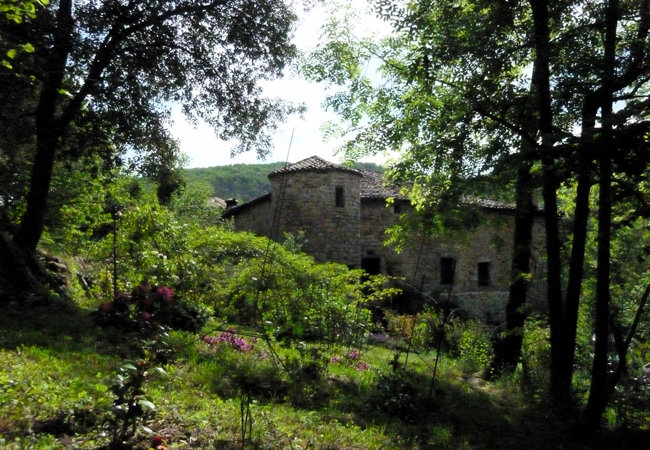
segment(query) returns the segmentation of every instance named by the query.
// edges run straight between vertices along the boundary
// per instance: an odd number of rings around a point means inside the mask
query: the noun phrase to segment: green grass
[[[249,353],[207,345],[194,333],[172,332],[168,343],[174,358],[158,363],[166,375],[156,374],[151,365],[144,386],[144,397],[155,405],[155,414],[138,424],[129,445],[146,449],[152,432],[163,437],[168,448],[239,448],[243,448],[346,449],[424,449],[615,448],[615,442],[622,447],[642,437],[608,431],[586,438],[574,435],[566,424],[553,416],[545,405],[525,396],[512,378],[489,383],[464,370],[469,366],[462,361],[442,357],[434,384],[431,379],[435,354],[410,354],[407,367],[403,352],[396,372],[392,363],[396,351],[378,346],[365,346],[357,357],[345,348],[320,346],[316,343],[269,346],[259,340]],[[115,397],[111,391],[120,367],[128,360],[139,361],[143,356],[136,335],[98,328],[91,321],[90,311],[67,303],[44,305],[5,305],[0,323],[0,448],[98,448],[109,445],[113,402]],[[253,419],[249,427],[242,432],[242,417]]]

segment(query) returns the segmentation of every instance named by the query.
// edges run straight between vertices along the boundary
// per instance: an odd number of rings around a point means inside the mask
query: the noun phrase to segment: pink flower
[[[202,336],[201,340],[209,345],[215,345],[220,344],[227,345],[238,351],[247,352],[252,349],[252,345],[243,338],[238,336],[233,329],[228,329],[215,337],[211,336]]]
[[[167,303],[170,303],[174,295],[174,292],[171,287],[165,286],[164,286],[157,288],[156,293],[161,300]]]
[[[361,371],[364,371],[369,369],[370,368],[369,364],[363,361],[359,361],[356,366],[357,369]]]
[[[339,363],[341,361],[341,357],[337,356],[333,356],[330,358],[330,362],[333,363]]]
[[[360,359],[360,352],[357,350],[353,350],[346,352],[345,357],[352,360],[356,360]]]

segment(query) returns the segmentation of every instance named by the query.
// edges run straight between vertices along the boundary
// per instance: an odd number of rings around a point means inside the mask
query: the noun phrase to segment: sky
[[[316,155],[328,161],[338,163],[342,161],[341,155],[335,153],[341,141],[325,141],[321,128],[327,121],[338,120],[333,112],[325,110],[322,105],[325,99],[325,86],[310,82],[289,74],[283,79],[267,83],[264,87],[266,95],[305,104],[307,109],[302,118],[293,116],[280,126],[273,137],[274,149],[271,155],[264,160],[259,160],[254,152],[250,152],[238,155],[234,158],[230,157],[230,144],[217,139],[212,129],[203,123],[196,127],[187,122],[179,108],[173,111],[172,116],[174,123],[171,129],[172,135],[179,140],[181,149],[189,158],[188,168],[218,166],[244,163],[248,164],[284,161],[295,162]],[[300,50],[308,51],[316,45],[322,24],[327,16],[323,6],[316,6],[308,12],[300,14],[300,21],[295,34],[295,42]],[[381,24],[367,14],[359,33],[364,29],[374,33]],[[362,160],[381,164],[386,159],[382,154]],[[366,0],[352,0],[353,4],[363,12],[366,7]]]

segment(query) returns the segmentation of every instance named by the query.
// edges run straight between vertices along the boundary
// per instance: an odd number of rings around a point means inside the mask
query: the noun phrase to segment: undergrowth
[[[412,348],[384,338],[353,347],[292,340],[280,343],[249,329],[224,326],[212,318],[200,332],[159,330],[144,337],[138,330],[97,326],[90,311],[68,304],[28,307],[8,305],[0,324],[0,448],[197,448],[314,449],[527,448],[614,448],[633,438],[610,433],[586,438],[575,436],[561,417],[552,416],[542,399],[534,398],[515,376],[489,383],[475,374],[482,361],[480,347],[466,348],[466,339],[478,340],[476,324],[455,331],[457,346],[443,354],[433,380],[436,349]],[[526,384],[536,379],[528,376]]]

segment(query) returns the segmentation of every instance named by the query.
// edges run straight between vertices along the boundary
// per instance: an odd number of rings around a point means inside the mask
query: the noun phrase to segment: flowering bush
[[[370,365],[366,362],[361,360],[361,353],[357,350],[350,350],[345,353],[343,358],[339,356],[335,355],[330,357],[329,362],[332,363],[340,363],[344,361],[344,359],[354,363],[355,368],[361,371],[370,370]]]
[[[242,352],[248,352],[253,348],[252,343],[247,342],[245,339],[237,335],[234,329],[228,329],[217,336],[202,336],[201,340],[209,345],[225,345]],[[255,338],[253,338],[254,343]]]
[[[171,287],[167,286],[152,287],[148,284],[143,282],[130,293],[119,293],[112,302],[105,302],[100,305],[95,315],[96,322],[102,325],[108,325],[117,326],[128,329],[148,329],[154,324],[165,325],[174,328],[195,331],[201,328],[207,320],[208,312],[203,308],[186,302],[175,300],[175,292]]]

